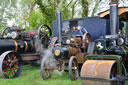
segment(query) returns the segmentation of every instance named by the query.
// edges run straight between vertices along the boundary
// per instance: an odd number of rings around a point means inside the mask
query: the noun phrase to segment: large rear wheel
[[[22,69],[21,58],[17,53],[9,51],[8,51],[4,53],[0,56],[0,77],[9,78],[14,78],[19,76],[21,72]]]

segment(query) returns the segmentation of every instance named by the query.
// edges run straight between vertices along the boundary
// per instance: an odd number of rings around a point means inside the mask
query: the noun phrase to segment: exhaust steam
[[[44,48],[43,44],[41,43],[42,41],[37,37],[35,38],[35,42],[36,52],[39,53],[40,53],[40,58],[41,56],[40,63],[41,65],[41,62],[44,58],[45,60],[45,65],[52,68],[57,67],[57,62],[55,58],[54,59],[54,55],[51,50]],[[61,71],[55,70],[55,73],[59,75],[62,75],[63,71]]]

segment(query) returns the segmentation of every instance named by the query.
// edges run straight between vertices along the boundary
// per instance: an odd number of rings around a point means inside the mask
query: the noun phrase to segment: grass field
[[[71,81],[69,78],[68,73],[64,72],[63,71],[62,75],[60,75],[54,72],[54,73],[51,79],[47,80],[44,81],[41,76],[40,71],[40,67],[38,66],[24,65],[23,68],[23,70],[21,74],[18,78],[12,79],[2,79],[1,77],[0,81],[0,85],[82,85],[81,80],[79,79],[75,81]],[[128,82],[125,84],[128,85]]]
[[[62,73],[64,74],[60,75],[54,72],[54,73],[51,79],[47,80],[44,81],[41,76],[40,71],[40,67],[36,66],[32,67],[34,66],[28,65],[24,65],[23,68],[23,70],[21,74],[18,78],[12,79],[0,79],[0,85],[82,85],[81,80],[79,79],[75,81],[71,81],[69,78],[68,73],[64,72]]]

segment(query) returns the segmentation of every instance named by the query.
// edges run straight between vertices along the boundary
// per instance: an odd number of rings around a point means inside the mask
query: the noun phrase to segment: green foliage
[[[26,29],[32,31],[30,30],[35,30],[42,24],[48,24],[52,29],[52,23],[56,18],[56,10],[61,9],[63,13],[63,19],[69,19],[83,17],[88,17],[88,14],[92,15],[90,16],[95,16],[95,12],[96,14],[98,9],[99,11],[99,2],[100,4],[102,0],[0,0],[0,11],[1,9],[0,16],[0,28],[5,28],[7,26],[7,22],[8,20],[12,21],[12,18],[15,22],[12,24],[20,25],[21,27],[25,27]],[[90,11],[89,9],[93,3],[94,8],[93,6],[91,9]],[[121,1],[124,2],[125,0]],[[110,0],[106,0],[108,1]]]
[[[29,30],[30,31],[35,30],[36,31],[38,27],[42,24],[45,24],[45,19],[46,19],[40,11],[41,10],[35,10],[37,11],[32,11],[31,15],[28,17],[27,22],[30,24],[27,26],[26,27],[27,32]]]
[[[0,2],[0,11],[1,9],[0,16],[0,31],[4,28],[8,26],[9,25],[10,25],[9,23],[11,23],[12,26],[13,24],[18,25],[20,25],[22,28],[22,26],[26,26],[26,22],[27,24],[26,20],[29,16],[30,14],[31,16],[31,10],[33,10],[32,6],[33,8],[34,6],[32,5],[36,2],[33,0],[0,0],[1,4]]]
[[[0,31],[6,27],[7,27],[7,20],[13,18],[11,17],[15,17],[15,12],[12,11],[15,10],[16,6],[17,0],[0,0]]]
[[[1,10],[0,17],[2,20],[0,22],[1,22],[0,25],[1,28],[5,28],[7,25],[7,20],[10,20],[10,22],[13,18],[14,22],[13,24],[20,25],[21,27],[25,27],[27,31],[35,30],[42,24],[48,24],[52,29],[52,23],[56,18],[56,11],[57,9],[61,9],[63,13],[62,16],[63,14],[63,19],[69,19],[74,18],[75,14],[79,11],[76,10],[77,4],[77,3],[81,5],[82,4],[81,2],[80,4],[78,0],[68,0],[70,1],[66,0],[0,0],[1,1],[0,6],[1,4]],[[82,16],[86,16],[87,14],[87,12],[83,10],[87,10],[86,9],[85,6],[81,6],[84,8],[82,8],[83,12],[82,10]],[[79,17],[81,15],[80,13]]]
[[[20,4],[23,9],[26,5],[27,6],[29,10],[35,2],[35,0],[21,0],[20,3]],[[26,9],[25,9],[23,10],[28,10]]]
[[[88,15],[88,10],[89,6],[88,8],[89,5],[87,0],[80,0],[80,3],[82,7],[82,15],[81,13],[82,17],[87,17]]]
[[[47,24],[51,26],[52,26],[52,21],[55,20],[55,11],[54,10],[55,8],[53,4],[48,4],[52,2],[48,1],[50,2],[46,3],[41,0],[36,0],[36,4],[38,4],[40,9],[42,13],[45,18],[45,24]]]
[[[60,3],[59,0],[53,0],[55,1],[51,0],[44,0],[46,1],[42,0],[36,0],[36,4],[38,4],[40,9],[42,13],[45,18],[45,24],[48,24],[52,29],[52,21],[56,19],[55,14],[56,14],[56,10],[59,9],[61,9],[63,12],[63,19],[67,19],[71,18],[69,11],[69,9],[67,8],[65,0],[62,0]]]

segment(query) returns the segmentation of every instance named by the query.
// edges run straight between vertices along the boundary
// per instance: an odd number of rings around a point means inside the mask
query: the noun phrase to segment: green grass
[[[68,75],[68,73],[64,72],[63,71],[62,75],[60,75],[54,72],[54,73],[51,79],[47,80],[43,80],[40,73],[40,67],[38,66],[24,65],[23,68],[23,70],[21,74],[18,78],[12,79],[6,79],[0,78],[0,85],[82,85],[82,83],[80,79],[79,79],[75,81],[71,81]],[[126,84],[127,85],[128,85],[128,80]]]
[[[65,72],[64,71],[62,75],[56,74],[54,71],[54,74],[53,74],[51,79],[47,80],[43,80],[40,73],[40,67],[37,66],[25,65],[23,66],[23,70],[21,74],[18,78],[12,79],[4,79],[0,78],[0,85],[82,85],[81,80],[79,79],[75,81],[71,81],[68,75],[69,74]]]
[[[127,80],[126,85],[128,85],[128,81]]]

